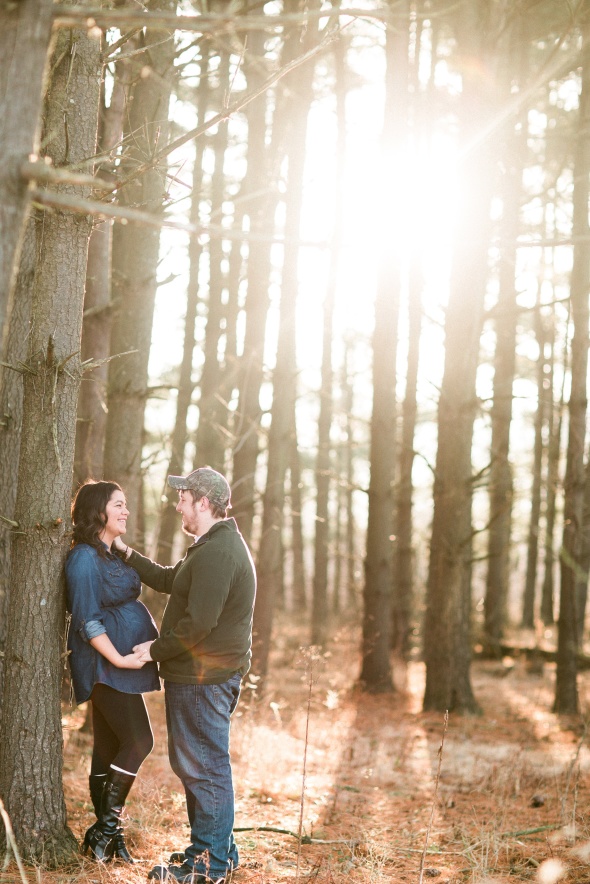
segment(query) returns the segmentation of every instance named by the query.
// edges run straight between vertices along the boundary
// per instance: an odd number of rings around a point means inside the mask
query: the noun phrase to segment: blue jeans
[[[238,673],[224,683],[209,685],[182,684],[165,681],[165,692],[169,758],[173,770],[183,783],[187,801],[187,808],[191,830],[191,844],[185,851],[185,862],[194,867],[195,871],[215,879],[223,877],[238,866],[238,852],[233,836],[234,812],[234,796],[229,748],[230,717],[237,705],[240,693],[241,677]]]

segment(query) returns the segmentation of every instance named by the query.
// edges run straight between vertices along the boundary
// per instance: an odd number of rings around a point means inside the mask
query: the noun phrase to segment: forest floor
[[[357,632],[343,627],[319,660],[298,649],[302,636],[282,631],[273,653],[273,671],[264,694],[246,688],[232,726],[232,754],[236,792],[236,835],[242,862],[232,879],[237,884],[294,884],[311,881],[321,884],[380,884],[384,882],[496,882],[590,882],[590,751],[584,718],[563,718],[551,713],[555,666],[547,664],[533,675],[522,660],[473,663],[472,682],[482,716],[450,716],[445,734],[444,715],[421,712],[425,667],[411,663],[403,691],[376,696],[362,694],[353,682],[359,670]],[[143,862],[132,869],[116,862],[103,867],[81,857],[77,867],[59,872],[26,869],[28,884],[139,884],[153,865],[187,843],[184,795],[167,762],[163,694],[147,696],[157,747],[144,765],[128,804],[127,841]],[[81,711],[68,709],[64,715],[65,759],[64,781],[70,826],[78,839],[93,820],[86,789],[92,737],[80,730]],[[579,676],[582,705],[590,721],[590,673]],[[0,875],[1,884],[22,880],[13,864]],[[299,822],[310,843],[298,842]]]

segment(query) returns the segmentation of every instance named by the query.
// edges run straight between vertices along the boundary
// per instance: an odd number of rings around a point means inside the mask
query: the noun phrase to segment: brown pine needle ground
[[[547,859],[564,862],[562,882],[590,882],[590,756],[582,720],[562,719],[552,713],[554,668],[546,664],[542,675],[530,675],[520,660],[507,671],[501,663],[474,663],[472,684],[485,715],[465,718],[450,715],[433,815],[433,802],[444,716],[420,711],[425,669],[419,662],[410,665],[405,693],[375,696],[361,694],[353,683],[358,670],[358,634],[343,628],[317,666],[307,722],[309,685],[305,657],[298,650],[303,636],[281,624],[281,639],[275,648],[273,674],[263,695],[245,689],[233,726],[232,751],[237,798],[236,825],[242,865],[234,876],[235,884],[296,884],[299,840],[293,835],[299,828],[305,733],[309,728],[299,880],[320,884],[418,882],[427,829],[430,825],[422,880],[507,884],[522,881],[556,880]],[[139,884],[154,864],[188,842],[183,791],[168,764],[162,692],[147,696],[157,746],[143,768],[128,805],[127,837],[134,854],[146,861],[131,869],[119,864],[100,866],[81,857],[77,867],[58,873],[26,868],[28,884]],[[92,820],[87,790],[91,737],[79,731],[82,717],[78,710],[64,710],[65,759],[64,781],[70,825],[79,839]],[[581,704],[588,709],[590,675],[580,675]],[[1,884],[21,881],[14,863],[0,875]]]

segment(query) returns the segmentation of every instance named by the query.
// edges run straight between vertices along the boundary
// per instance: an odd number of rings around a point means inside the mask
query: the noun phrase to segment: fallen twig
[[[233,832],[255,832],[262,831],[288,835],[299,840],[301,844],[345,844],[353,847],[358,845],[360,842],[354,839],[323,839],[313,838],[309,836],[299,834],[290,830],[275,827],[263,826],[255,826],[251,827],[234,827]]]
[[[539,832],[555,830],[563,827],[562,822],[550,825],[545,825],[538,827],[518,831],[502,833],[499,837],[504,838],[522,837],[527,835],[541,833]]]

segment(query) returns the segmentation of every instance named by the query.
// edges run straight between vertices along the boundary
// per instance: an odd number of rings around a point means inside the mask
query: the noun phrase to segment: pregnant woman
[[[73,540],[65,565],[68,608],[71,614],[68,642],[70,667],[76,703],[91,702],[94,738],[89,785],[97,820],[86,832],[81,851],[101,862],[117,858],[129,863],[134,862],[127,849],[120,821],[125,802],[140,766],[153,748],[153,733],[142,693],[161,689],[156,663],[142,663],[132,649],[134,645],[158,637],[157,628],[147,608],[139,601],[141,582],[136,571],[111,549],[114,539],[124,534],[129,513],[123,491],[117,483],[88,481],[78,490],[72,506]]]

